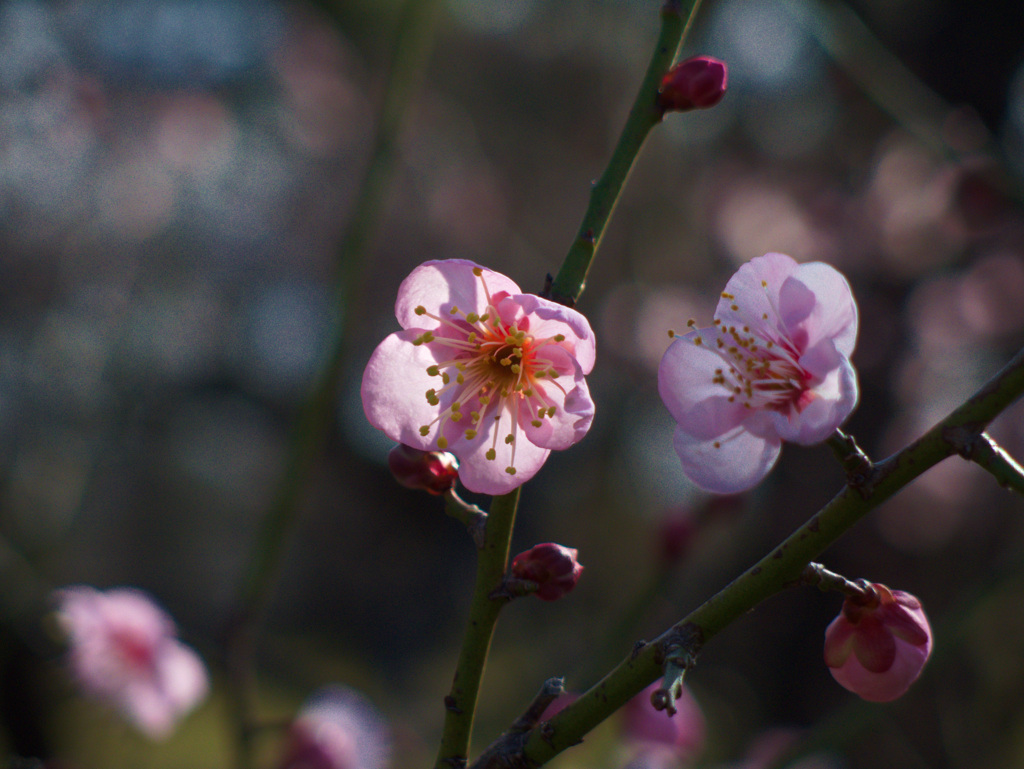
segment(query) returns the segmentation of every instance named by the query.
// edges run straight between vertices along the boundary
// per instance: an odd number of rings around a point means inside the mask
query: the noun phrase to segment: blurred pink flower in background
[[[365,368],[361,390],[364,409],[370,423],[394,440],[425,451],[448,450],[460,460],[460,479],[467,489],[484,494],[505,494],[531,478],[542,466],[552,449],[565,449],[582,439],[592,423],[594,408],[585,379],[595,363],[595,337],[585,317],[574,310],[535,295],[525,294],[509,278],[464,260],[431,261],[417,267],[400,286],[395,314],[403,330],[387,337],[374,352]]]
[[[868,584],[866,599],[847,597],[841,612],[826,630],[824,658],[834,678],[845,688],[870,701],[884,702],[899,698],[919,676],[931,653],[932,637],[930,625],[918,599],[902,591],[892,591],[882,584]]]
[[[118,588],[102,592],[87,586],[74,586],[57,591],[58,621],[68,639],[71,670],[85,692],[118,708],[127,719],[149,737],[159,739],[169,735],[178,720],[201,701],[208,692],[207,672],[198,655],[177,639],[174,621],[143,592],[129,588]]]
[[[658,681],[652,684],[630,700],[621,710],[621,726],[623,739],[635,747],[635,755],[628,767],[678,767],[680,763],[695,758],[703,748],[706,736],[706,722],[699,705],[684,685],[675,702],[676,713],[670,716],[668,711],[655,709],[651,701],[651,695],[662,684]]]
[[[713,326],[693,329],[671,343],[659,368],[659,393],[677,423],[674,443],[687,477],[702,488],[723,494],[744,491],[760,482],[777,461],[783,440],[809,445],[823,441],[850,415],[858,400],[857,376],[849,359],[856,341],[858,322],[857,308],[845,277],[829,265],[817,262],[799,264],[784,254],[770,253],[747,262],[728,282],[716,309]]]
[[[345,686],[335,685],[318,690],[305,704],[291,725],[285,755],[278,765],[279,769],[383,769],[388,765],[390,757],[390,740],[386,723],[374,707],[359,693]]]

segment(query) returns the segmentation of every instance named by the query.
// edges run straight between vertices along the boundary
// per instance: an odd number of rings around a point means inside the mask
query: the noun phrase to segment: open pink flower
[[[745,491],[760,482],[777,460],[783,440],[808,445],[823,441],[850,415],[858,400],[857,376],[849,360],[857,335],[857,308],[846,279],[831,266],[819,262],[800,264],[784,254],[770,253],[744,264],[727,284],[716,309],[713,326],[692,329],[669,345],[659,368],[659,393],[677,423],[674,444],[685,474],[700,487],[724,494]]]
[[[458,457],[460,480],[469,490],[487,494],[505,494],[531,478],[541,467],[552,449],[566,449],[587,434],[595,411],[584,376],[593,369],[596,342],[588,322],[580,313],[551,301],[522,292],[509,278],[464,260],[431,261],[417,267],[400,285],[395,313],[403,330],[387,337],[373,353],[364,371],[361,392],[365,412],[370,423],[394,440],[425,451],[444,450]]]
[[[930,655],[932,644],[931,628],[918,598],[906,593],[876,583],[868,585],[865,599],[847,598],[840,613],[826,629],[824,658],[834,678],[845,688],[870,701],[884,702],[899,698],[919,676]]]
[[[86,586],[75,586],[57,591],[58,621],[68,638],[70,668],[85,692],[118,708],[125,717],[149,737],[156,739],[168,736],[178,719],[205,697],[209,687],[206,671],[197,653],[177,640],[174,621],[145,594],[135,589],[123,588],[102,592]]]

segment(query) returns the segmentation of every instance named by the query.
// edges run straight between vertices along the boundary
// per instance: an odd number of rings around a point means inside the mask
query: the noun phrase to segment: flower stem
[[[323,447],[330,426],[347,347],[347,330],[356,314],[370,239],[377,229],[392,175],[398,137],[410,101],[424,70],[432,45],[441,0],[406,0],[400,20],[388,80],[376,130],[374,145],[346,233],[338,250],[334,288],[337,311],[328,356],[307,399],[303,403],[293,429],[282,474],[251,551],[228,624],[225,643],[229,706],[238,744],[237,767],[244,769],[253,766],[254,700],[255,683],[251,667],[256,630],[279,572],[282,555],[295,521],[301,497],[314,462]]]
[[[667,655],[676,658],[695,655],[708,640],[771,596],[799,581],[806,566],[870,511],[936,464],[959,451],[951,436],[981,436],[987,425],[1024,392],[1024,349],[974,395],[916,441],[894,455],[874,465],[862,487],[847,486],[813,517],[733,582],[651,642],[635,649],[633,653],[577,700],[523,740],[519,737],[505,746],[495,745],[486,752],[489,762],[476,765],[481,769],[497,766],[539,766],[571,746],[663,673]]]
[[[617,144],[606,168],[592,190],[588,207],[577,235],[571,246],[555,279],[546,293],[553,299],[573,307],[582,293],[590,267],[629,174],[650,130],[662,120],[664,110],[658,105],[657,95],[661,80],[671,66],[700,6],[700,0],[666,0],[661,11],[661,30],[652,57]]]
[[[443,733],[435,769],[460,769],[466,766],[480,686],[492,637],[500,611],[509,599],[491,595],[501,585],[507,569],[511,539],[519,498],[519,488],[507,494],[494,498],[487,519],[483,547],[479,548],[475,584],[467,624],[450,692],[444,701],[446,712]]]

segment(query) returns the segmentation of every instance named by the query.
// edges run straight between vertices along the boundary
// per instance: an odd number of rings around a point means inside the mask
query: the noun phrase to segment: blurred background
[[[61,767],[227,767],[230,757],[220,662],[225,619],[279,475],[294,417],[328,351],[336,255],[369,154],[400,8],[398,0],[287,3],[268,0],[11,0],[0,6],[0,280],[0,749],[13,756],[56,759]],[[643,638],[652,638],[733,578],[831,498],[844,480],[827,448],[786,447],[777,470],[748,497],[712,503],[684,480],[671,447],[672,422],[657,396],[654,376],[671,328],[710,321],[718,294],[738,265],[769,250],[833,264],[850,278],[861,310],[861,406],[846,427],[875,459],[909,443],[1000,368],[1024,341],[1024,5],[912,0],[707,0],[684,53],[713,55],[729,62],[729,93],[712,111],[669,115],[645,146],[578,305],[598,331],[599,359],[590,381],[599,412],[589,436],[525,486],[513,553],[546,540],[577,548],[586,570],[574,593],[555,604],[523,599],[507,609],[498,628],[475,740],[480,750],[520,713],[546,677],[565,674],[569,690],[584,690]],[[315,466],[257,648],[261,716],[284,723],[315,687],[335,681],[361,690],[391,722],[397,768],[432,762],[470,591],[475,550],[438,500],[397,486],[384,465],[390,442],[365,423],[357,390],[362,366],[376,344],[397,327],[391,310],[400,279],[425,259],[472,258],[536,292],[561,263],[637,89],[658,31],[657,0],[447,0],[432,57],[400,141],[395,181],[363,271],[327,452]],[[821,559],[831,569],[917,594],[936,627],[936,652],[921,681],[893,705],[866,705],[834,683],[820,657],[824,630],[842,601],[806,588],[779,595],[714,639],[687,680],[707,719],[707,744],[689,766],[740,766],[749,746],[778,733],[809,742],[815,767],[1007,767],[1024,763],[1024,505],[979,469],[955,458],[935,468],[866,519]],[[39,621],[50,586],[140,586],[164,604],[210,667],[215,691],[166,744],[151,744],[73,691]],[[612,721],[551,765],[615,769],[628,761]],[[1007,450],[1024,459],[1024,408],[1012,407],[991,429]],[[282,733],[269,728],[259,746],[272,766]]]

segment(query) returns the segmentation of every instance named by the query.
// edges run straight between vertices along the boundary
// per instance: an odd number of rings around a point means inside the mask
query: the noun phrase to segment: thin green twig
[[[573,307],[582,293],[590,267],[629,174],[651,129],[661,121],[664,114],[656,99],[661,80],[672,64],[700,5],[700,0],[666,0],[661,12],[662,21],[659,37],[641,85],[607,167],[592,189],[588,207],[578,232],[548,293],[555,300]]]
[[[461,769],[467,762],[480,686],[492,638],[499,614],[509,598],[493,595],[500,588],[507,569],[511,538],[519,499],[519,487],[508,494],[494,498],[487,517],[483,547],[479,549],[475,584],[466,628],[451,688],[444,701],[446,712],[443,735],[434,769]]]

